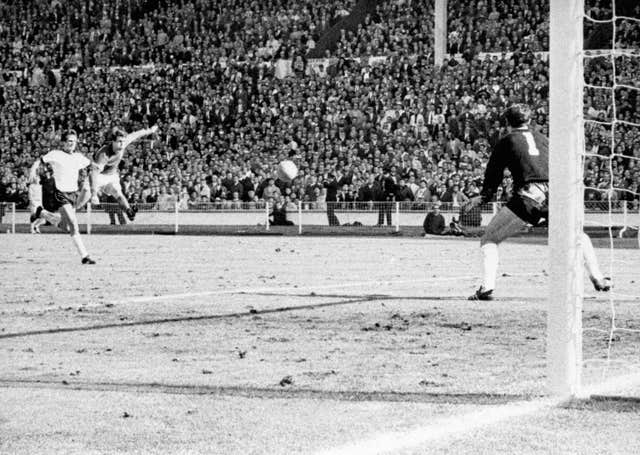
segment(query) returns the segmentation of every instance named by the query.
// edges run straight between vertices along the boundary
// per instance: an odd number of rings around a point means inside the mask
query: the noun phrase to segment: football
[[[277,175],[279,179],[285,182],[290,182],[296,177],[298,173],[298,169],[296,165],[292,161],[288,160],[283,160],[285,161],[280,162],[277,169]]]

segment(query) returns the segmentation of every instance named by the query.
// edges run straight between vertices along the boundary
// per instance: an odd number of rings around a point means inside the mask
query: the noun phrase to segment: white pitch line
[[[407,431],[390,432],[374,436],[370,439],[355,442],[339,447],[318,451],[315,455],[372,455],[396,452],[400,450],[418,447],[428,442],[461,435],[510,419],[532,414],[559,405],[562,401],[557,398],[522,402],[517,402],[505,405],[484,407],[480,410],[460,415],[436,419],[426,424]]]
[[[216,295],[237,294],[249,294],[254,293],[279,291],[277,292],[309,291],[320,289],[333,289],[352,288],[368,286],[388,286],[396,284],[401,284],[414,283],[426,286],[431,283],[454,281],[464,281],[476,279],[476,275],[471,276],[437,277],[407,279],[403,280],[389,280],[385,281],[375,280],[362,281],[358,282],[334,283],[324,285],[298,286],[277,286],[229,289],[222,289],[206,291],[134,297],[111,301],[112,304],[143,303],[171,300],[186,299],[194,297],[203,297]],[[508,276],[515,277],[531,277],[540,276],[540,274],[532,273],[513,273]]]
[[[567,398],[549,397],[549,398],[530,401],[522,401],[504,405],[483,407],[481,410],[459,415],[437,419],[426,424],[406,431],[387,432],[381,435],[377,434],[370,439],[355,442],[331,449],[317,451],[315,455],[373,455],[396,452],[400,450],[415,448],[431,441],[435,441],[451,437],[458,437],[510,419],[526,416],[557,407],[567,402]],[[585,399],[594,395],[609,395],[630,390],[636,390],[640,383],[640,369],[636,373],[611,378],[601,383],[582,388],[575,398]]]
[[[97,303],[80,305],[83,308],[101,308],[107,305],[120,305],[125,304],[148,303],[170,300],[176,300],[219,295],[248,294],[264,292],[301,292],[325,289],[336,289],[381,286],[391,286],[397,284],[405,284],[412,283],[426,287],[428,283],[433,283],[453,281],[465,281],[476,279],[475,275],[473,276],[431,277],[397,280],[391,280],[383,281],[375,280],[341,283],[333,283],[324,285],[298,286],[277,286],[255,287],[210,290],[206,291],[144,296],[131,297]],[[49,311],[57,311],[60,307],[26,311],[20,311],[20,314],[38,314]],[[510,277],[534,277],[541,275],[534,273],[512,273]]]
[[[234,294],[247,294],[263,292],[272,292],[276,291],[281,292],[306,291],[320,289],[332,289],[353,288],[369,286],[387,286],[395,284],[420,283],[420,280],[414,279],[408,279],[404,280],[391,280],[385,281],[373,280],[356,282],[340,283],[335,283],[323,285],[301,286],[281,286],[253,287],[229,289],[224,289],[196,292],[134,297],[112,301],[113,304],[139,303],[145,303],[165,300],[184,299],[195,297],[201,297],[217,295]],[[470,276],[459,276],[455,277],[431,278],[431,282],[467,280],[474,278]]]

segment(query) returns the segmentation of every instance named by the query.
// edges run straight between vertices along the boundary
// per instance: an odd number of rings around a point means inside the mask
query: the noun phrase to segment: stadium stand
[[[264,190],[277,162],[289,156],[300,166],[300,175],[289,187],[278,182],[284,203],[298,200],[321,205],[327,196],[323,183],[334,174],[346,201],[376,200],[379,183],[387,171],[398,191],[397,200],[411,199],[426,202],[451,198],[455,186],[466,198],[479,192],[489,149],[506,130],[499,114],[508,103],[525,102],[533,106],[537,127],[547,131],[548,66],[545,51],[548,47],[546,29],[548,6],[543,2],[452,2],[449,13],[449,49],[453,55],[440,67],[433,66],[431,2],[377,2],[374,14],[366,14],[354,30],[340,33],[318,61],[305,58],[317,43],[327,44],[321,34],[350,17],[355,1],[314,2],[285,0],[268,2],[222,2],[218,0],[151,1],[133,0],[128,2],[32,1],[4,2],[0,7],[0,52],[4,60],[0,81],[0,200],[27,205],[27,167],[57,141],[61,130],[73,126],[80,134],[82,152],[92,154],[104,141],[104,131],[117,124],[128,131],[158,123],[161,136],[130,147],[121,170],[123,188],[130,201],[153,203],[175,197],[184,208],[211,201],[230,207],[264,203]],[[587,160],[589,186],[604,188],[611,178],[638,194],[639,176],[638,161],[619,158],[613,177],[594,160]],[[611,104],[602,90],[590,90],[584,106],[590,118],[608,118]],[[633,92],[620,92],[617,116],[638,122],[640,100]],[[625,138],[617,146],[621,155],[640,156],[640,133],[631,127],[619,132]],[[598,153],[610,153],[610,138],[601,126],[587,130],[587,146]],[[595,85],[606,82],[606,68],[596,58],[587,69],[587,81]],[[511,187],[507,175],[497,199],[506,200]],[[636,72],[630,61],[623,79],[633,85]],[[589,202],[607,198],[602,191],[587,190]],[[633,42],[637,37],[632,29],[624,38]]]

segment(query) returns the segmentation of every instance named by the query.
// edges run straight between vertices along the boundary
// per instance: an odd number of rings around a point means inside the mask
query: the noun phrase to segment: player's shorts
[[[122,192],[120,182],[120,178],[118,173],[108,174],[103,174],[101,173],[97,175],[96,187],[99,194],[103,194],[115,197],[118,197]]]
[[[506,205],[501,208],[496,215],[492,218],[481,239],[481,245],[488,243],[494,243],[499,244],[503,241],[513,236],[521,233],[527,225],[525,221],[517,215]]]
[[[507,205],[516,215],[526,222],[533,225],[538,225],[543,218],[548,220],[548,197],[549,189],[547,182],[532,182],[527,184],[522,188],[518,190],[516,194],[511,198]]]
[[[489,223],[481,240],[481,244],[490,243],[494,243],[498,244],[510,237],[522,233],[528,224],[537,225],[543,218],[548,220],[548,184],[546,183],[530,183],[517,192],[505,206],[501,208]]]
[[[66,204],[70,204],[71,206],[75,207],[77,195],[77,192],[64,192],[57,189],[54,189],[51,202],[50,202],[49,207],[45,206],[43,207],[47,210],[53,212],[57,211],[59,208]]]

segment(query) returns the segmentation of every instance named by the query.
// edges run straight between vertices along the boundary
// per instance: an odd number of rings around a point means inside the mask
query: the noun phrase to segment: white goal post
[[[583,114],[583,34],[584,0],[550,0],[550,41],[549,60],[550,68],[549,125],[550,143],[549,170],[550,174],[549,231],[550,278],[547,323],[547,355],[549,390],[552,395],[566,398],[581,395],[583,270],[581,235],[584,219],[582,169],[582,160],[584,137]]]

